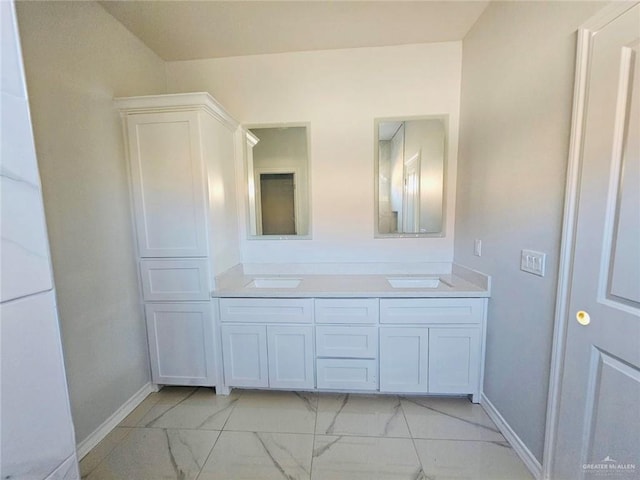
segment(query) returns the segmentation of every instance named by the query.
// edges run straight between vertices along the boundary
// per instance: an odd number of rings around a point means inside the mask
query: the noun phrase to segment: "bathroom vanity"
[[[243,275],[240,268],[234,269],[219,278],[218,287],[213,293],[219,310],[219,326],[222,343],[225,388],[271,388],[275,389],[453,395],[469,394],[478,403],[481,386],[487,300],[489,293],[489,278],[454,265],[452,275],[296,275],[261,276]]]
[[[327,265],[303,268],[304,275],[283,275],[286,265],[271,265],[268,275],[243,266],[239,242],[243,202],[247,202],[248,236],[259,242],[264,241],[264,212],[266,203],[257,201],[259,175],[291,175],[282,169],[293,169],[292,178],[307,178],[304,154],[295,166],[265,167],[263,158],[252,159],[252,150],[259,138],[240,126],[207,92],[115,99],[122,116],[130,175],[142,300],[144,305],[153,383],[161,385],[198,385],[215,387],[218,393],[228,393],[231,388],[254,388],[452,395],[469,395],[478,403],[482,382],[489,277],[454,264],[391,265],[368,263],[356,268],[341,263],[334,274]],[[422,174],[440,177],[446,164],[442,144],[447,120],[439,117],[392,124],[396,140],[387,140],[380,129],[380,151],[398,149],[387,143],[402,140],[405,151],[413,144],[420,154],[411,157],[413,163],[424,157]],[[438,189],[437,208],[428,215],[438,220],[427,224],[421,216],[420,196],[400,202],[413,213],[402,217],[407,221],[377,233],[384,237],[444,236],[442,189]],[[308,127],[285,127],[255,130],[266,140],[300,130],[300,152],[307,152]],[[294,237],[309,238],[307,218],[296,220],[294,233],[274,240],[295,242]],[[376,200],[380,211],[392,209],[385,201],[396,194],[379,181]],[[435,132],[429,143],[419,143],[414,132]],[[247,187],[241,187],[237,173],[247,169]],[[379,174],[384,176],[389,162],[380,160]],[[280,148],[269,143],[266,158]]]

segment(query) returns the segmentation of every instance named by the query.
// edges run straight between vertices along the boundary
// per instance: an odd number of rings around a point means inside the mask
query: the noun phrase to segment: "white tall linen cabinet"
[[[222,386],[220,343],[214,326],[218,308],[209,296],[214,286],[215,276],[240,262],[235,166],[237,122],[207,93],[182,94],[121,98],[114,100],[123,117],[126,148],[129,164],[141,287],[146,319],[153,383],[158,384]]]

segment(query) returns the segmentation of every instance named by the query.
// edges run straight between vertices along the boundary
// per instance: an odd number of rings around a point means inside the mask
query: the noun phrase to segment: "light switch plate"
[[[482,253],[482,241],[479,239],[475,239],[474,242],[474,255],[480,257]]]
[[[546,254],[542,252],[539,252],[531,250],[521,250],[521,260],[520,269],[523,271],[534,274],[539,276],[544,277],[545,273],[545,266]]]

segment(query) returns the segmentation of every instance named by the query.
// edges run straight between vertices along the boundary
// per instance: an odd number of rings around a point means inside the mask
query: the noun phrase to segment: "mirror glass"
[[[248,157],[248,179],[250,232],[252,236],[277,237],[282,238],[307,236],[309,232],[309,191],[308,128],[303,125],[249,128],[249,132],[259,140]]]
[[[399,236],[441,236],[443,232],[444,204],[444,188],[446,157],[447,118],[442,116],[425,118],[400,120],[376,120],[376,147],[376,185],[375,214],[376,237]]]

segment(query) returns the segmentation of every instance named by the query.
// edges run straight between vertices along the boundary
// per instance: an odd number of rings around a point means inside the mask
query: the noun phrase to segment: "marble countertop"
[[[258,275],[246,274],[239,269],[233,269],[216,278],[216,288],[212,293],[212,297],[303,298],[307,297],[324,298],[384,297],[388,298],[445,297],[490,297],[490,277],[466,268],[457,266],[448,274],[401,275],[397,274],[353,275],[341,274],[337,275],[317,274],[310,275],[282,274],[262,274]],[[436,288],[393,288],[387,278],[423,278],[425,277],[436,277],[441,280]],[[280,287],[266,288],[259,288],[254,285],[255,279],[300,279],[299,285],[293,288]]]

